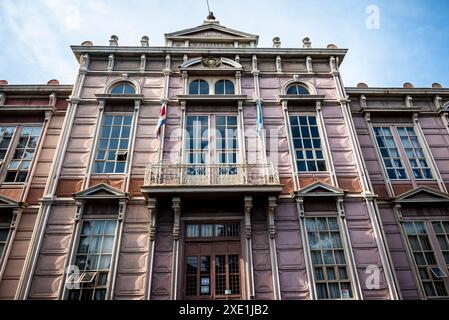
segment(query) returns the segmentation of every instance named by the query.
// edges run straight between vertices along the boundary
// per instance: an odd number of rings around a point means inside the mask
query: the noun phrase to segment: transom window
[[[326,164],[321,140],[318,128],[316,116],[308,116],[291,116],[290,118],[293,141],[296,157],[297,170],[300,172],[313,172],[326,171]]]
[[[125,173],[128,154],[132,120],[132,114],[126,113],[112,113],[110,114],[105,114],[104,117],[96,154],[94,172],[100,174],[105,173],[109,173],[113,174],[118,173]]]
[[[219,239],[226,238],[239,238],[239,223],[218,223],[216,224],[190,224],[186,226],[186,238],[190,239],[213,238]]]
[[[189,94],[192,95],[205,95],[209,94],[209,83],[203,80],[195,80],[191,82],[189,88]]]
[[[79,279],[75,282],[71,283],[80,285],[80,289],[69,290],[68,297],[69,300],[105,300],[110,273],[117,224],[117,220],[85,220],[83,222],[76,256],[75,265],[80,269]]]
[[[308,89],[304,86],[299,84],[296,84],[289,86],[286,92],[288,96],[289,95],[310,95],[310,93]]]
[[[0,127],[0,164],[6,167],[6,173],[5,182],[14,183],[24,183],[27,179],[35,153],[39,143],[42,129],[40,126],[19,126],[16,127],[12,126]]]
[[[117,85],[111,90],[112,95],[113,94],[135,94],[136,92],[134,86],[128,83],[121,83]]]
[[[407,180],[409,175],[418,180],[423,179],[433,179],[432,173],[413,127],[396,127],[374,127],[374,131],[381,156],[389,178],[393,180]],[[409,167],[405,166],[402,160],[401,151],[407,157]],[[396,141],[396,136],[400,142],[401,149],[398,148]]]
[[[444,297],[448,296],[447,289],[444,280],[447,276],[440,268],[436,259],[424,221],[409,221],[404,223],[404,228],[414,261],[415,264],[418,270],[418,274],[427,297]]]
[[[215,87],[215,94],[218,95],[233,95],[235,92],[234,85],[232,81],[228,80],[220,80],[216,82]]]
[[[348,267],[337,218],[335,217],[317,217],[313,218],[306,218],[306,223],[307,235],[313,268],[313,272],[316,290],[318,299],[350,299],[354,297],[348,271]]]

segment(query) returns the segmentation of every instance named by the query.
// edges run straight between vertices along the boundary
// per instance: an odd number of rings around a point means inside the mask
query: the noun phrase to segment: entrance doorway
[[[242,276],[241,255],[240,232],[239,223],[207,223],[203,224],[190,224],[186,225],[186,229],[184,263],[184,284],[183,289],[185,300],[237,300],[242,298],[242,285],[243,281]]]

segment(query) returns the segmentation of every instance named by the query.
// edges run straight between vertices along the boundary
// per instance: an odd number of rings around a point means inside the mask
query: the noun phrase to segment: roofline
[[[365,95],[369,96],[378,95],[418,95],[439,95],[444,94],[449,95],[449,88],[410,88],[388,87],[379,87],[367,88],[345,87],[347,94],[351,95]]]
[[[25,93],[34,92],[47,93],[56,92],[72,94],[73,85],[34,85],[30,84],[26,85],[8,84],[6,85],[0,85],[0,91],[6,93],[10,92],[17,93]]]
[[[316,57],[317,56],[323,56],[327,57],[332,56],[336,56],[340,57],[339,61],[340,65],[349,49],[306,48],[263,48],[259,47],[249,48],[222,47],[224,48],[194,47],[151,47],[129,46],[111,47],[113,46],[88,46],[74,45],[70,47],[77,58],[83,53],[100,54],[134,54],[138,55],[145,54],[181,54],[179,55],[200,53],[207,54],[230,54],[265,55],[271,56],[286,55],[296,55]]]

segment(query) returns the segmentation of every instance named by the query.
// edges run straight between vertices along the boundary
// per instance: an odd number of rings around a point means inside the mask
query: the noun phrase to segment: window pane
[[[101,138],[98,144],[96,156],[96,161],[94,167],[94,173],[125,173],[126,167],[126,155],[121,155],[128,150],[131,128],[132,116],[122,113],[118,114],[108,115],[104,115],[103,125],[101,132]]]
[[[309,172],[326,171],[326,165],[324,159],[324,153],[322,147],[318,128],[315,116],[291,116],[290,119],[292,136],[296,154],[298,160],[306,158],[308,162],[297,162],[297,168],[299,172]]]
[[[352,298],[352,292],[347,290],[348,285],[350,288],[350,283],[348,283],[348,275],[346,269],[345,253],[342,247],[340,231],[336,217],[321,217],[319,218],[306,218],[306,225],[307,237],[309,241],[309,248],[311,255],[312,264],[314,268],[315,282],[318,299],[329,299]],[[317,281],[321,281],[326,283],[317,283]],[[343,288],[345,288],[345,294],[343,294]]]
[[[22,128],[22,130],[12,158],[8,167],[8,170],[6,175],[5,182],[12,182],[21,183],[26,181],[32,160],[33,160],[40,136],[41,130],[37,127],[27,126]],[[2,154],[6,154],[7,147],[0,148],[6,151]],[[10,131],[2,131],[6,134]],[[4,138],[0,136],[0,140]]]
[[[415,133],[413,127],[398,127],[398,132],[403,146],[406,151],[410,166],[414,175],[415,179],[433,179],[433,176],[425,158],[424,153],[420,145],[418,138]]]

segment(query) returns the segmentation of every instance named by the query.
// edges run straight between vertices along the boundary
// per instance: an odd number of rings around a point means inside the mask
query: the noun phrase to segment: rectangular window
[[[42,129],[41,127],[33,126],[23,126],[21,130],[18,142],[15,149],[13,156],[8,166],[5,182],[22,183],[26,181],[30,170],[32,161],[34,157],[41,133]]]
[[[401,157],[393,137],[392,130],[388,127],[375,127],[374,130],[378,146],[388,175],[390,179],[407,179],[407,175],[404,167],[402,163]]]
[[[217,163],[224,164],[233,164],[237,163],[238,142],[237,141],[237,116],[216,116],[216,128],[217,134],[216,138],[217,158]]]
[[[316,116],[291,116],[290,118],[293,141],[296,156],[297,168],[299,172],[319,172],[326,171],[326,166],[322,144],[318,128]]]
[[[8,227],[6,227],[0,226],[0,262],[2,261],[3,255],[6,249],[9,235],[10,229],[9,225]]]
[[[432,221],[433,228],[437,238],[440,249],[444,258],[445,263],[447,267],[447,272],[449,272],[449,221],[434,221],[433,223]]]
[[[15,132],[16,127],[0,127],[0,164],[1,162],[2,164],[5,159],[12,140]]]
[[[447,289],[443,279],[436,274],[439,266],[434,253],[424,221],[411,221],[409,222],[404,222],[404,228],[412,255],[416,266],[418,270],[419,277],[427,297],[444,297],[448,296]]]
[[[208,131],[209,127],[208,123],[209,119],[207,116],[187,116],[187,122],[186,129],[188,134],[187,141],[186,156],[189,164],[205,164],[207,160],[209,149],[209,140]]]
[[[197,238],[239,238],[239,223],[219,223],[217,224],[191,224],[187,225],[186,230],[186,234],[187,238],[191,240]]]
[[[402,143],[402,146],[409,161],[409,163],[415,179],[433,179],[433,176],[426,160],[426,158],[416,135],[413,127],[397,127],[398,133]]]
[[[307,235],[311,257],[315,282],[316,291],[318,299],[351,299],[354,297],[348,270],[348,267],[337,218],[335,217],[319,217],[314,218],[306,218],[306,223]]]
[[[133,114],[125,113],[115,113],[113,114],[105,114],[100,134],[100,138],[98,143],[95,161],[94,173],[101,174],[118,174],[125,173],[129,147]]]
[[[81,288],[77,289],[69,290],[68,297],[69,300],[105,300],[106,296],[108,280],[110,273],[117,224],[117,220],[85,220],[83,222],[76,257],[75,264],[79,269],[80,273],[78,283]]]

